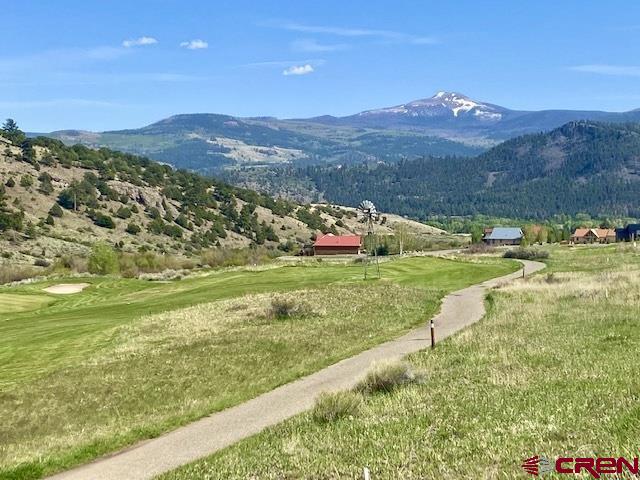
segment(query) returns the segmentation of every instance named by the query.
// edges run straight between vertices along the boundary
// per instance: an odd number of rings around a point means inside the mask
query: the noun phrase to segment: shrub
[[[114,229],[115,227],[115,223],[111,217],[107,215],[103,214],[99,212],[95,212],[93,216],[93,220],[95,225],[103,228]]]
[[[62,207],[70,210],[85,205],[94,208],[97,206],[96,198],[97,194],[96,188],[89,182],[86,179],[79,182],[76,180],[72,181],[69,187],[60,192],[58,198],[58,202]]]
[[[48,267],[51,265],[50,262],[44,259],[37,259],[34,261],[34,265],[38,267]]]
[[[30,239],[36,239],[38,235],[37,230],[35,226],[32,222],[28,222],[25,228],[24,232],[26,236]]]
[[[182,213],[175,219],[175,223],[182,227],[186,229],[188,228],[189,222],[188,217]]]
[[[183,232],[181,228],[176,225],[166,224],[164,224],[162,230],[163,234],[173,238],[180,238],[183,236]]]
[[[118,258],[116,253],[112,248],[107,245],[102,243],[99,243],[93,246],[92,252],[89,258],[88,267],[90,273],[104,275],[117,273],[118,269]]]
[[[75,255],[63,255],[56,263],[53,269],[67,269],[79,273],[83,273],[88,272],[88,262],[87,258]]]
[[[38,180],[40,181],[40,185],[38,189],[40,192],[46,195],[50,195],[54,190],[52,184],[52,177],[48,173],[44,172],[39,175]]]
[[[159,255],[146,251],[148,252],[130,253],[121,253],[119,257],[119,264],[122,275],[126,277],[136,277],[144,273],[154,273],[168,271],[181,271],[195,268],[194,262],[189,259],[167,255]]]
[[[465,251],[466,253],[473,254],[478,254],[493,253],[496,249],[492,246],[485,243],[471,243]]]
[[[298,302],[294,299],[283,297],[277,297],[272,299],[270,307],[268,311],[268,318],[283,319],[311,314],[311,310],[308,304],[302,302]]]
[[[15,182],[13,178],[9,178],[5,184],[7,187],[11,188],[15,186]]]
[[[361,395],[357,393],[349,391],[325,393],[320,394],[316,400],[312,413],[312,418],[319,423],[329,423],[345,417],[354,416],[359,412],[363,400]]]
[[[400,386],[417,381],[418,377],[413,371],[411,367],[408,363],[401,361],[389,361],[382,362],[374,366],[372,370],[368,372],[364,379],[356,385],[356,390],[363,393],[389,392]]]
[[[184,277],[188,275],[189,272],[186,270],[175,270],[169,269],[161,272],[153,273],[144,273],[139,275],[138,277],[140,280],[155,281],[163,281],[180,280]]]
[[[116,213],[116,217],[123,219],[127,219],[131,217],[132,215],[131,210],[128,208],[124,206],[120,207]]]
[[[31,267],[21,267],[14,265],[8,266],[0,266],[0,284],[9,283],[35,277],[41,274],[41,270]]]
[[[63,211],[59,204],[58,203],[54,203],[52,207],[50,209],[48,213],[52,216],[55,217],[62,217],[63,215]]]
[[[127,278],[136,278],[139,274],[139,270],[132,255],[121,255],[118,260],[119,271],[122,277]]]
[[[133,235],[137,235],[141,230],[141,229],[136,223],[130,222],[132,223],[129,223],[126,229],[126,232]]]
[[[20,180],[20,185],[25,188],[28,188],[32,186],[33,184],[33,178],[29,175],[23,175]]]
[[[549,253],[547,251],[535,248],[519,247],[519,248],[507,250],[503,255],[504,258],[522,259],[527,260],[532,260],[545,259],[549,257]]]
[[[149,232],[157,235],[162,234],[164,226],[164,221],[160,218],[154,218],[148,225],[147,227]]]

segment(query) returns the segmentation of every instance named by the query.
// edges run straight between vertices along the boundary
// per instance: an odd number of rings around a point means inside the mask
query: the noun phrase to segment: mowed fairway
[[[39,309],[53,301],[54,300],[37,294],[31,295],[5,293],[0,295],[0,311],[3,314],[11,314]]]
[[[442,343],[433,351],[424,351],[410,356],[410,362],[425,372],[425,382],[397,388],[393,393],[367,395],[358,414],[329,423],[317,423],[310,414],[303,414],[196,463],[163,476],[163,480],[209,479],[360,478],[364,465],[370,468],[372,478],[439,478],[443,479],[524,478],[528,475],[519,466],[526,458],[542,454],[553,461],[558,457],[637,457],[640,434],[640,318],[640,250],[621,245],[606,247],[552,247],[547,271],[497,290],[490,295],[487,318]]]
[[[4,421],[0,429],[0,478],[35,478],[76,464],[240,402],[396,336],[433,315],[445,293],[517,270],[517,263],[498,259],[469,262],[418,256],[381,264],[383,280],[362,281],[362,266],[318,264],[211,272],[202,276],[163,284],[111,278],[82,278],[92,285],[81,293],[62,297],[45,294],[41,289],[53,282],[0,290],[0,304],[22,305],[20,311],[0,312],[0,413]],[[275,300],[293,305],[295,314],[281,318],[274,312]]]

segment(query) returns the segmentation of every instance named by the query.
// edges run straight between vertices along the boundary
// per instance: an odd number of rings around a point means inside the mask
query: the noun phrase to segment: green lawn
[[[181,281],[158,283],[110,278],[71,279],[92,284],[83,293],[67,296],[46,295],[41,290],[52,282],[0,289],[0,304],[14,305],[14,313],[0,313],[0,414],[4,420],[0,430],[0,478],[36,478],[159,433],[250,398],[393,337],[432,317],[445,293],[516,270],[517,264],[495,258],[476,263],[421,257],[393,261],[381,265],[383,280],[362,281],[362,266],[325,264],[219,271]],[[274,296],[292,302],[301,311],[292,317],[281,319],[269,314]]]
[[[621,246],[602,247],[551,248],[550,268],[532,278],[495,291],[489,297],[487,318],[440,344],[436,350],[414,353],[408,360],[426,373],[425,382],[403,387],[391,393],[368,396],[359,414],[327,424],[316,423],[310,414],[303,414],[209,457],[161,477],[165,480],[201,478],[216,479],[359,478],[364,466],[370,467],[372,478],[526,478],[520,465],[524,459],[537,454],[549,457],[637,456],[640,433],[640,319],[640,251]]]
[[[20,312],[25,312],[40,309],[53,301],[53,299],[39,294],[31,295],[19,294],[5,293],[0,295],[0,311],[4,315],[14,314]]]

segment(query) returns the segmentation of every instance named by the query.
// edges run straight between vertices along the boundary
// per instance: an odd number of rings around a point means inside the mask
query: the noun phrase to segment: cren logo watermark
[[[554,470],[547,457],[541,456],[536,455],[525,460],[521,466],[528,473],[535,476],[541,475]]]
[[[598,457],[594,458],[582,457],[558,457],[552,464],[547,457],[537,455],[532,457],[525,459],[521,466],[526,472],[532,475],[537,476],[550,472],[555,472],[561,474],[589,474],[592,478],[599,479],[602,475],[617,474],[624,474],[627,478],[631,476],[640,476],[639,459],[636,457],[629,460],[623,457]]]

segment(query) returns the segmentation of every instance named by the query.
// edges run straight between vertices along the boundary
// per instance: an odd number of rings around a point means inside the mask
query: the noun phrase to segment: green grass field
[[[71,280],[92,283],[84,292],[67,296],[52,296],[41,291],[52,282],[0,289],[0,414],[4,420],[0,428],[0,478],[35,478],[63,469],[238,403],[398,335],[432,316],[445,293],[518,269],[516,263],[493,258],[469,263],[421,256],[381,264],[382,280],[362,281],[362,266],[324,264],[217,271],[179,281],[159,283],[111,278],[86,278]],[[298,313],[286,319],[272,316],[274,298],[298,306]]]
[[[624,246],[604,247],[552,247],[548,269],[531,278],[494,291],[488,299],[488,314],[482,321],[441,343],[435,351],[425,351],[412,355],[408,361],[426,373],[423,383],[402,387],[392,393],[368,395],[358,415],[328,423],[317,423],[308,412],[203,460],[163,476],[163,480],[202,479],[360,478],[364,465],[371,469],[371,478],[440,478],[444,479],[527,478],[519,464],[532,455],[584,457],[637,457],[640,434],[640,355],[640,251]]]

